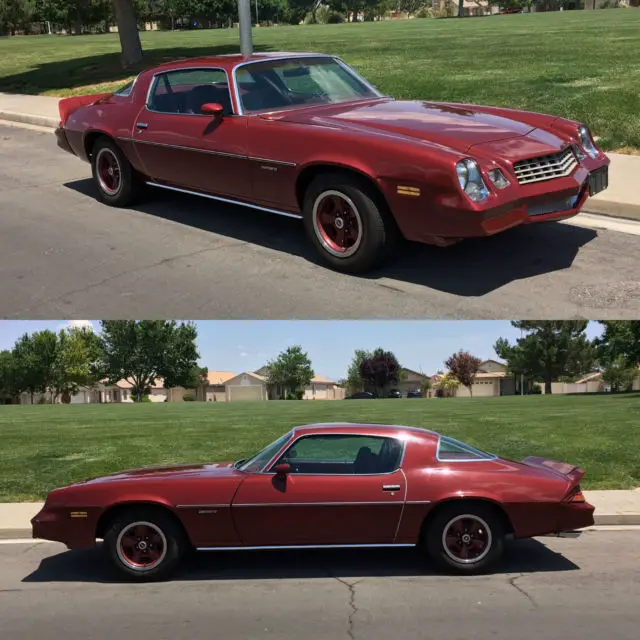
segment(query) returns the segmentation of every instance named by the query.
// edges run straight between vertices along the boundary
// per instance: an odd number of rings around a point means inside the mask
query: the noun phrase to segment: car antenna
[[[253,53],[252,30],[250,0],[238,0],[239,29],[240,41],[240,48],[242,57],[246,59],[251,57]]]

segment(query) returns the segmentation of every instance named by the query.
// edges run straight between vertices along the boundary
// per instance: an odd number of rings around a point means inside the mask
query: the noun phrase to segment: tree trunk
[[[122,56],[121,58],[122,64],[125,68],[138,64],[142,61],[142,49],[140,41],[135,13],[133,6],[132,0],[113,0],[116,23],[118,27],[118,31],[121,44]]]
[[[545,380],[545,394],[550,394],[552,393],[551,380]]]
[[[471,384],[468,388],[469,389],[470,397],[473,397],[472,386]]]
[[[464,0],[459,0],[458,3],[458,17],[464,17]]]

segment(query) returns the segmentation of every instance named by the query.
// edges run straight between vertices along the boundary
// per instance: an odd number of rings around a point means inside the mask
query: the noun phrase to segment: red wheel
[[[352,174],[340,173],[323,173],[315,177],[304,193],[303,217],[306,233],[324,261],[336,270],[348,273],[363,273],[379,265],[394,251],[398,235],[396,224],[381,194],[365,179]]]
[[[167,553],[167,540],[162,530],[153,523],[141,521],[142,522],[134,522],[122,529],[118,536],[117,543],[117,554],[121,561],[133,570],[148,570],[161,563]]]
[[[505,524],[498,510],[491,505],[483,503],[475,503],[459,504],[451,503],[440,507],[428,521],[423,542],[430,557],[440,568],[462,574],[473,574],[485,572],[495,565],[502,555],[504,548]]]
[[[362,241],[363,233],[363,226],[361,217],[355,204],[347,195],[334,190],[328,190],[319,194],[315,201],[313,208],[313,219],[314,229],[320,242],[329,253],[337,257],[346,258],[356,253]]]
[[[141,182],[127,158],[115,142],[106,136],[102,136],[94,143],[91,153],[92,174],[98,190],[99,199],[106,204],[117,207],[123,207],[132,203],[141,192]]]
[[[456,562],[470,564],[481,561],[491,549],[492,536],[490,528],[484,520],[478,516],[469,514],[463,514],[454,517],[445,525],[442,536],[442,543],[445,553]]]
[[[100,187],[104,192],[112,196],[117,195],[122,185],[121,172],[121,168],[116,155],[113,150],[107,147],[103,147],[98,152],[96,158],[97,179]]]
[[[115,515],[104,536],[105,547],[116,568],[128,577],[138,581],[159,580],[169,575],[176,567],[188,546],[188,539],[179,521],[172,514],[154,506],[127,507]]]

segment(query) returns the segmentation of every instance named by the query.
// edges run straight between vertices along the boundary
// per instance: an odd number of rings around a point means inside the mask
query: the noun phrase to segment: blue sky
[[[316,373],[335,380],[344,376],[356,348],[373,349],[379,346],[394,352],[403,366],[431,374],[442,368],[444,360],[455,351],[464,349],[483,359],[496,358],[493,345],[498,337],[506,337],[512,341],[519,337],[519,332],[506,321],[297,321],[198,321],[198,346],[201,357],[201,365],[216,370],[227,370],[239,373],[258,369],[288,346],[299,344],[307,351]],[[0,349],[10,349],[18,337],[24,333],[45,329],[58,330],[70,324],[87,324],[91,321],[0,321]],[[591,321],[587,330],[589,337],[600,335],[603,326]],[[99,330],[99,323],[93,320],[94,329]]]

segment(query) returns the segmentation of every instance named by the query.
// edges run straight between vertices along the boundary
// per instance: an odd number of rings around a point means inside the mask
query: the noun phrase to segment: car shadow
[[[120,52],[112,52],[83,57],[72,58],[30,65],[29,70],[0,78],[0,92],[36,95],[46,92],[54,93],[87,86],[122,81],[135,75],[141,71],[151,67],[181,59],[194,57],[223,55],[238,52],[238,44],[233,44],[193,47],[175,47],[144,50],[142,64],[126,69],[122,67]],[[272,47],[258,44],[253,47],[256,52],[271,51]],[[105,42],[109,37],[105,34]]]
[[[582,247],[598,236],[595,230],[555,223],[519,227],[487,238],[470,239],[448,248],[405,242],[395,261],[368,274],[345,277],[376,280],[384,277],[420,285],[456,295],[468,297],[482,296],[511,282],[569,268]],[[239,206],[215,202],[195,196],[179,194],[157,189],[150,191],[148,199],[132,208],[139,212],[223,236],[301,257],[311,263],[324,267],[306,237],[302,225],[296,220]],[[94,199],[97,193],[91,178],[67,182],[64,186]]]
[[[435,576],[435,572],[415,548],[397,549],[349,549],[261,551],[242,551],[211,553],[192,553],[187,555],[172,580],[176,581],[308,579],[332,577],[343,578]],[[23,578],[22,582],[60,582],[115,583],[125,581],[112,566],[100,547],[96,549],[67,551],[45,558],[34,572]],[[578,566],[562,555],[551,550],[537,540],[519,540],[507,544],[505,557],[496,572],[501,574],[553,572],[579,570]]]

